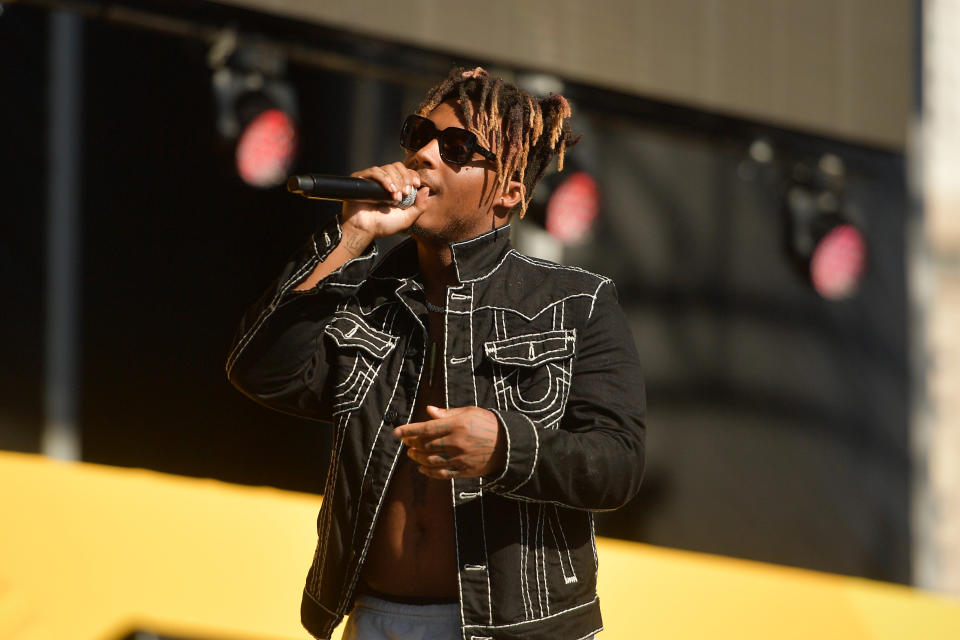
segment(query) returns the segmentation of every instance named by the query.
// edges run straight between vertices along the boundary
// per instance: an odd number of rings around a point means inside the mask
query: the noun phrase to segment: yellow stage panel
[[[317,496],[179,477],[148,471],[50,461],[40,456],[0,452],[0,640],[114,640],[137,628],[150,628],[170,635],[258,640],[310,638],[299,624],[300,593],[315,543],[315,522],[320,500]],[[847,639],[960,638],[960,603],[894,585],[601,538],[598,544],[600,559],[600,591],[606,630],[599,636],[604,640],[647,638],[843,638]]]

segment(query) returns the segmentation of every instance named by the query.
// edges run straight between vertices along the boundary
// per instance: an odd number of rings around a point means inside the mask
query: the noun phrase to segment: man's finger
[[[431,454],[435,454],[446,459],[453,457],[454,453],[449,443],[449,439],[445,437],[440,437],[426,442],[422,448]]]
[[[452,424],[444,420],[430,420],[430,421],[411,423],[400,426],[394,429],[393,433],[395,437],[402,439],[410,437],[433,438],[448,435],[452,432]]]
[[[428,405],[426,408],[426,412],[435,419],[439,419],[447,416],[447,415],[450,410],[445,409],[432,405]]]
[[[452,463],[450,459],[441,455],[427,455],[424,451],[416,449],[408,449],[407,452],[408,457],[420,465],[426,467],[433,468],[450,467]]]
[[[442,455],[450,452],[450,443],[446,436],[450,433],[444,433],[432,436],[410,436],[400,439],[408,448],[421,450],[430,453],[439,453]]]
[[[451,479],[461,477],[469,477],[469,473],[465,476],[461,470],[453,467],[426,467],[422,465],[418,467],[418,471],[424,475],[433,478],[443,480]]]

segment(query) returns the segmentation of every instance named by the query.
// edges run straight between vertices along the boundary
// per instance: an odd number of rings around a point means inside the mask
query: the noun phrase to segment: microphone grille
[[[406,194],[401,201],[397,206],[402,209],[406,209],[413,205],[415,201],[417,196],[417,191],[411,194]]]

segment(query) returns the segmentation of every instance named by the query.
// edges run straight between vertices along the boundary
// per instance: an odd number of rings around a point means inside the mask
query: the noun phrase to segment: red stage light
[[[580,171],[572,174],[557,187],[553,191],[546,208],[545,227],[546,231],[565,244],[574,244],[584,239],[598,215],[600,206],[600,194],[598,185],[594,178],[587,173]]]
[[[291,117],[282,110],[274,108],[261,112],[250,122],[242,133],[236,147],[236,164],[239,175],[249,185],[261,188],[273,187],[285,182],[294,159],[297,146],[297,133],[295,124]]]
[[[833,228],[822,238],[813,251],[810,261],[810,278],[815,289],[822,297],[833,300],[841,299],[849,296],[857,289],[866,267],[866,243],[860,231],[851,224],[842,224]]]

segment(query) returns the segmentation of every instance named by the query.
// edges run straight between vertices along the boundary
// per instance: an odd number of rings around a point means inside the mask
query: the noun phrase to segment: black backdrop
[[[614,277],[647,370],[650,416],[648,477],[639,497],[626,509],[600,518],[600,532],[649,542],[898,581],[909,581],[906,308],[903,256],[904,187],[902,156],[572,86],[585,139],[572,157],[601,178],[605,205],[593,242],[567,253],[568,260]],[[216,137],[206,50],[201,43],[88,20],[85,46],[81,413],[84,460],[308,491],[321,490],[329,448],[325,427],[273,413],[249,402],[225,382],[222,365],[237,320],[330,207],[244,186],[234,172],[230,148]],[[46,13],[13,4],[0,19],[0,167],[2,326],[0,447],[36,452],[42,420],[43,248],[45,206]],[[780,250],[777,214],[781,168],[745,162],[747,144],[760,133],[798,154],[839,153],[851,168],[850,191],[865,217],[874,260],[862,294],[849,303],[824,304],[793,275]],[[355,77],[294,65],[289,70],[303,114],[301,169],[346,172]],[[392,131],[412,95],[386,82],[378,87],[377,131]]]

